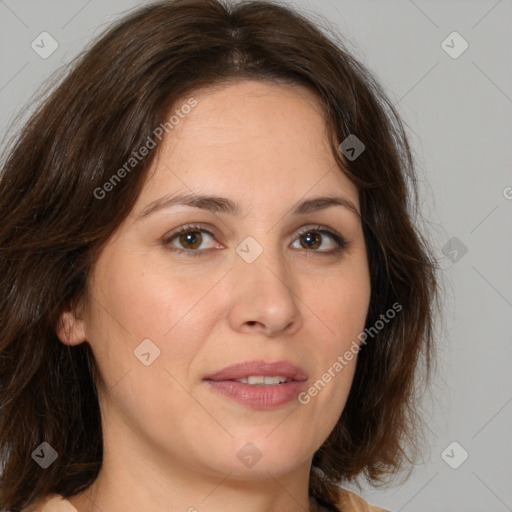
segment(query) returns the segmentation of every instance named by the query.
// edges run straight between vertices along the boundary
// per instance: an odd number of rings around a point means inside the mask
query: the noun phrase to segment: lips
[[[308,377],[305,370],[287,361],[268,362],[259,360],[248,361],[231,365],[213,374],[206,376],[203,380],[216,381],[226,381],[246,378],[250,376],[281,376],[285,377],[290,381],[305,381]]]
[[[247,407],[260,410],[276,408],[295,401],[305,387],[308,376],[304,370],[286,361],[269,362],[261,361],[249,361],[229,366],[213,374],[209,375],[203,379],[206,385],[216,392]],[[248,383],[247,380],[250,376],[249,382],[256,381],[259,383]],[[268,382],[261,383],[262,377]],[[279,379],[273,379],[269,377],[282,377]],[[285,383],[280,379],[285,377]]]

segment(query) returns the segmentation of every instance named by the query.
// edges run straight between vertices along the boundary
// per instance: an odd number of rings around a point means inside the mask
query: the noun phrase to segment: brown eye
[[[303,237],[304,243],[301,243],[305,249],[317,249],[321,244],[321,236],[317,233],[319,232],[313,232],[309,231],[304,234],[301,234],[301,237]]]
[[[300,240],[300,247],[294,247],[300,249],[304,249],[324,255],[328,255],[337,253],[345,248],[349,244],[341,235],[322,226],[313,226],[302,231],[297,235]]]
[[[179,235],[178,239],[184,248],[189,249],[196,249],[201,244],[202,240],[202,236],[199,231],[189,231]]]
[[[169,248],[169,249],[198,255],[204,252],[203,250],[213,248],[213,244],[210,244],[210,247],[206,246],[208,239],[214,240],[214,235],[200,226],[185,225],[171,233],[163,239],[163,244]]]
[[[207,249],[215,248],[214,244],[209,246],[204,246],[208,241],[208,236],[213,243],[216,240],[213,234],[199,225],[186,225],[177,229],[164,238],[162,242],[169,250],[193,256],[198,256],[208,254]],[[334,255],[338,253],[350,244],[340,235],[322,226],[314,226],[303,230],[297,235],[297,239],[300,240],[300,246],[292,248],[306,250],[306,253],[317,253],[324,256]]]

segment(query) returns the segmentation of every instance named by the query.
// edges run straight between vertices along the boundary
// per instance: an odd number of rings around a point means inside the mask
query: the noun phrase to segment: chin
[[[216,458],[215,451],[209,450],[208,454],[214,458],[209,460],[209,464],[215,471],[230,474],[230,478],[240,479],[257,478],[268,479],[269,473],[275,477],[286,474],[295,470],[304,463],[310,465],[315,448],[308,451],[302,442],[285,442],[281,436],[268,435],[273,429],[269,429],[256,436],[232,439],[229,447],[218,446],[221,450]]]

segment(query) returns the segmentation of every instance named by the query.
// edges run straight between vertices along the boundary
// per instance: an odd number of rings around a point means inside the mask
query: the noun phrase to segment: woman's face
[[[334,363],[351,347],[364,327],[370,296],[370,282],[361,220],[347,205],[359,209],[358,190],[338,168],[327,143],[321,106],[307,89],[244,80],[235,84],[194,94],[198,104],[183,117],[162,143],[161,151],[134,209],[100,254],[90,279],[89,311],[84,317],[64,317],[74,330],[74,339],[59,332],[62,340],[73,345],[85,340],[91,345],[103,382],[99,391],[104,422],[105,458],[144,461],[163,473],[177,469],[217,478],[222,474],[241,479],[285,475],[301,468],[309,471],[312,455],[332,431],[345,405],[356,366],[356,356],[339,370]],[[297,379],[280,385],[267,378],[266,386],[230,380],[250,375],[279,375]],[[167,198],[198,195],[226,198],[221,200],[196,200],[194,205],[164,203]],[[310,201],[325,196],[341,198],[340,204]],[[194,226],[182,235],[174,233],[186,224]],[[221,375],[223,368],[248,363]],[[346,239],[346,247],[340,246],[336,238]],[[257,366],[264,363],[279,363],[276,367]],[[307,393],[316,382],[317,393]]]

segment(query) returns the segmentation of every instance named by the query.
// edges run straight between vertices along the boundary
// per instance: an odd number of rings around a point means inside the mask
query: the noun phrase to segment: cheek
[[[308,287],[312,292],[308,293],[306,301],[307,305],[323,324],[322,332],[325,332],[325,342],[334,349],[341,349],[346,343],[348,338],[354,338],[363,330],[368,310],[370,299],[370,280],[365,265],[344,268],[338,276],[333,276],[316,287]]]
[[[160,258],[142,258],[135,253],[131,258],[129,251],[127,256],[100,260],[96,266],[92,288],[92,315],[87,327],[88,339],[100,360],[112,362],[117,372],[138,362],[133,353],[143,340],[150,339],[160,351],[159,359],[155,361],[166,366],[169,361],[174,368],[178,359],[184,364],[200,348],[211,331],[212,305],[205,298],[218,279],[216,275],[198,275],[188,271],[177,272],[169,267],[167,260]],[[121,357],[122,353],[126,354],[126,361]]]
[[[318,407],[324,407],[328,402],[337,406],[329,408],[330,414],[337,419],[349,393],[356,367],[359,342],[358,335],[363,331],[370,301],[370,285],[369,276],[365,266],[352,267],[342,271],[337,278],[333,278],[323,286],[318,286],[313,293],[308,294],[307,305],[311,312],[310,328],[316,326],[316,335],[310,337],[316,341],[311,354],[316,370],[313,389],[308,394]]]

